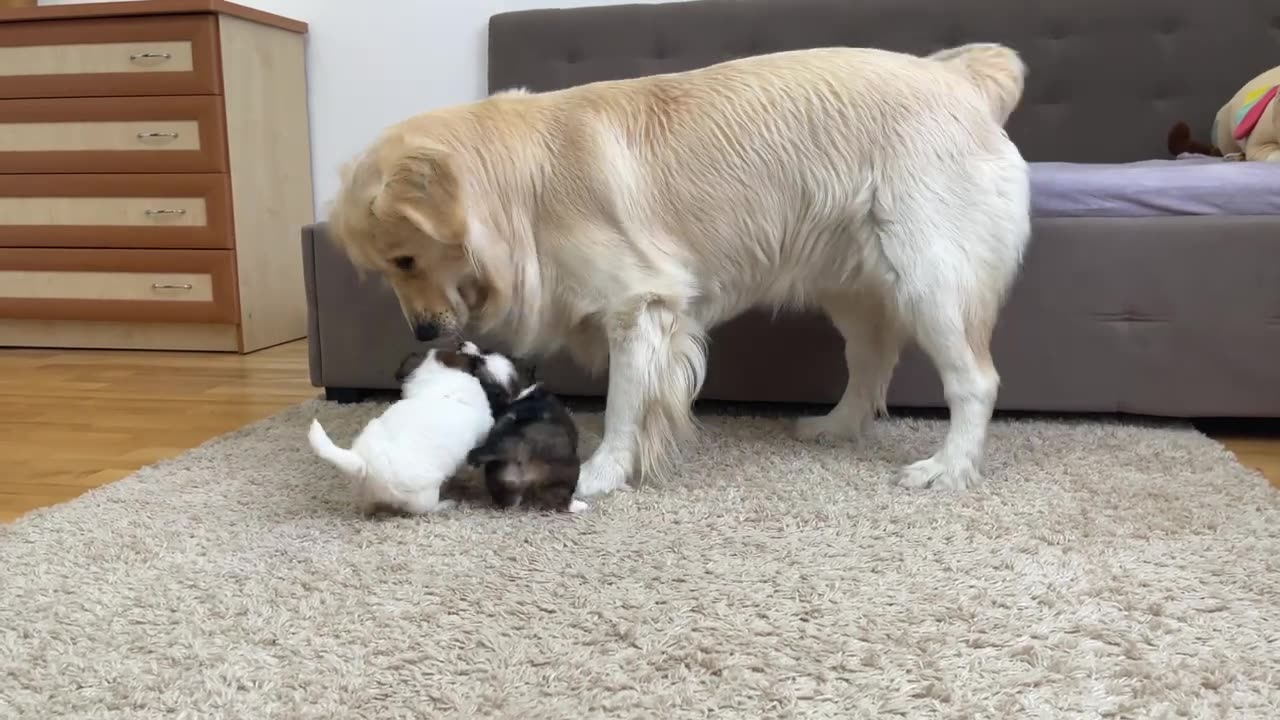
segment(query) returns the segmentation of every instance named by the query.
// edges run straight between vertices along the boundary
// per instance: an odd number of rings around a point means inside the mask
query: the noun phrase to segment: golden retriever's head
[[[384,141],[359,159],[344,172],[343,183],[328,220],[334,237],[356,266],[379,273],[388,280],[418,341],[458,334],[487,298],[486,281],[470,248],[471,232],[464,191],[457,166],[444,149]]]

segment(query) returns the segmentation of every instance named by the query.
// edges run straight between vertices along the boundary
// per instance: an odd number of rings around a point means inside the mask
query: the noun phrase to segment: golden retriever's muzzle
[[[455,317],[449,313],[443,313],[417,317],[406,316],[416,339],[420,342],[430,342],[446,336],[451,337],[457,336],[460,332]]]
[[[418,320],[413,325],[414,334],[416,339],[420,342],[428,342],[436,339],[442,334],[439,326],[435,323],[429,320]]]

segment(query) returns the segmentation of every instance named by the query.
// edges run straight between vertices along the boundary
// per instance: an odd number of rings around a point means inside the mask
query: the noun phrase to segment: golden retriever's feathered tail
[[[1024,89],[1027,68],[1016,51],[1003,45],[991,43],[972,43],[932,53],[928,58],[952,66],[971,81],[979,92],[987,101],[996,120],[1003,126],[1019,103]]]

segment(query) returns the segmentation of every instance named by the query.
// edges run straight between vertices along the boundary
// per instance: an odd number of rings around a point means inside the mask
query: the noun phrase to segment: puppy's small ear
[[[407,147],[396,157],[386,172],[382,189],[373,199],[371,208],[374,215],[385,222],[404,222],[438,242],[446,244],[461,244],[466,238],[466,220],[460,182],[454,162],[445,150],[427,147]]]
[[[417,369],[425,359],[424,353],[414,352],[405,357],[396,371],[394,376],[397,383],[403,383],[413,371]]]

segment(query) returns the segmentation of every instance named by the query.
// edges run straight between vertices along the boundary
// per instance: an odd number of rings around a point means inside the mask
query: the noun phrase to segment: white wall
[[[483,97],[486,91],[487,20],[494,13],[521,9],[616,4],[605,0],[349,0],[237,0],[242,4],[308,22],[309,109],[311,120],[314,182],[318,215],[327,216],[327,205],[336,189],[338,168],[384,127],[417,112]],[[42,0],[40,4],[65,4],[87,0]],[[632,2],[656,2],[662,0],[628,0]]]

